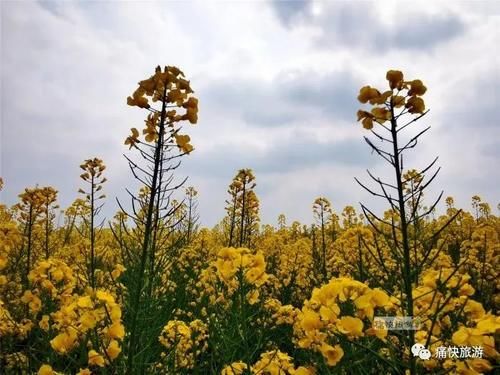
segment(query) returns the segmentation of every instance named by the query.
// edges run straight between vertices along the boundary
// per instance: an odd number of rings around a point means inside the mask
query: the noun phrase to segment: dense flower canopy
[[[224,218],[213,228],[199,228],[196,188],[173,182],[180,158],[193,151],[190,135],[180,133],[182,120],[197,124],[198,102],[182,71],[170,65],[141,82],[126,103],[147,112],[143,133],[133,127],[124,144],[137,151],[144,165],[127,158],[135,181],[141,183],[136,193],[128,190],[132,208],[128,211],[122,207],[105,226],[99,215],[105,198],[106,166],[100,158],[87,158],[81,165],[82,196],[61,212],[57,203],[57,190],[51,187],[26,188],[12,208],[0,204],[0,367],[6,374],[29,373],[50,374],[223,374],[313,375],[317,374],[452,373],[472,375],[492,372],[500,357],[495,340],[500,331],[499,298],[500,220],[479,196],[472,196],[472,211],[457,209],[451,196],[446,199],[446,212],[439,213],[423,204],[424,191],[429,182],[424,170],[404,169],[399,163],[406,148],[397,146],[400,117],[408,115],[412,124],[427,112],[422,97],[428,90],[420,79],[406,80],[400,70],[387,71],[388,90],[382,91],[367,85],[360,89],[358,100],[372,108],[358,111],[358,119],[366,129],[373,129],[376,123],[392,133],[392,139],[379,138],[394,145],[393,154],[376,148],[395,170],[396,182],[386,183],[369,174],[381,187],[390,207],[379,216],[362,205],[362,215],[351,205],[339,212],[325,195],[312,202],[311,224],[288,223],[284,214],[279,215],[277,226],[261,224],[256,174],[250,168],[240,168],[228,186]],[[403,332],[380,322],[411,318],[412,328]],[[410,355],[414,342],[434,353],[427,359]],[[438,357],[445,347],[464,356]],[[397,199],[386,191],[397,191]]]

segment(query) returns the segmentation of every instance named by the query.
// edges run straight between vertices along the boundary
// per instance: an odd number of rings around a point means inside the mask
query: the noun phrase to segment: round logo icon
[[[427,349],[421,349],[418,354],[420,359],[425,360],[429,360],[431,357],[431,352]]]
[[[429,360],[431,357],[431,353],[424,345],[419,343],[415,343],[411,348],[411,351],[414,357],[418,357],[423,360]]]

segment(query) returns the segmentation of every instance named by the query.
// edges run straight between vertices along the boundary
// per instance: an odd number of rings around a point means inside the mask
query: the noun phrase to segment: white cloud
[[[466,3],[437,2],[418,8],[418,17],[409,17],[411,11],[388,2],[356,4],[321,2],[294,4],[279,2],[280,12],[266,2],[1,2],[1,117],[0,172],[6,183],[1,199],[12,205],[23,187],[49,183],[59,189],[63,207],[74,199],[79,185],[78,166],[84,158],[99,156],[108,164],[108,196],[124,196],[123,187],[133,185],[122,153],[128,151],[122,142],[132,126],[141,126],[145,112],[125,105],[125,99],[135,88],[137,82],[151,74],[156,65],[176,65],[185,71],[200,99],[200,124],[186,127],[196,148],[178,172],[192,174],[188,183],[198,188],[202,223],[210,226],[222,217],[226,189],[237,168],[255,167],[264,222],[273,222],[281,211],[291,218],[309,222],[310,207],[316,194],[328,196],[340,212],[343,205],[356,203],[364,194],[353,182],[353,176],[363,176],[365,164],[356,164],[370,156],[368,147],[363,155],[353,144],[363,148],[363,131],[355,119],[357,84],[385,85],[385,70],[400,67],[409,78],[421,78],[429,88],[426,102],[431,111],[421,123],[434,126],[408,162],[421,166],[437,154],[444,171],[434,185],[456,196],[459,204],[468,205],[470,195],[478,193],[495,206],[498,182],[498,113],[499,57],[492,53],[500,43],[499,26],[500,6],[494,2],[482,2],[475,8]],[[292,153],[299,137],[312,142],[311,149],[300,145],[303,156]],[[110,217],[117,205],[109,198],[106,212]],[[397,35],[410,29],[412,38]]]

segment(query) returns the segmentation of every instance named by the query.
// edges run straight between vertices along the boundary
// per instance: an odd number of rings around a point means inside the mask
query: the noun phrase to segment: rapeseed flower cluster
[[[165,361],[173,362],[173,368],[191,369],[195,367],[197,358],[202,353],[207,350],[208,328],[201,320],[194,320],[188,323],[177,320],[172,320],[167,323],[163,329],[158,341],[167,350],[161,354]],[[160,364],[157,369],[164,368]]]
[[[381,124],[391,120],[392,118],[405,113],[416,114],[422,114],[425,110],[425,104],[421,96],[425,94],[427,90],[421,80],[417,79],[409,81],[405,81],[402,72],[397,70],[389,70],[386,75],[389,85],[390,90],[382,92],[370,86],[365,86],[361,88],[357,99],[362,103],[368,103],[375,106],[369,111],[359,110],[357,113],[358,121],[362,121],[362,124],[365,129],[372,129],[374,122]],[[402,109],[399,113],[395,113],[395,109]],[[376,105],[381,105],[377,108]]]

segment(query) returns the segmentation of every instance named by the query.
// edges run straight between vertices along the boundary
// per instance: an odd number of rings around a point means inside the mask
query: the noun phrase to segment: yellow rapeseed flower
[[[408,95],[413,96],[417,95],[419,96],[424,95],[427,89],[423,84],[421,80],[417,79],[410,82],[410,90],[408,91]]]
[[[186,119],[192,124],[196,124],[198,120],[197,108],[188,107],[185,115],[185,119]]]
[[[247,300],[250,305],[253,305],[259,302],[259,292],[258,290],[254,290],[249,292],[248,292],[246,296]]]
[[[133,135],[128,136],[125,141],[124,144],[126,145],[130,145],[130,149],[138,143],[139,132],[138,131],[136,128],[131,128],[132,134]]]
[[[477,358],[467,361],[466,361],[468,365],[478,373],[480,374],[487,373],[492,370],[493,370],[493,368],[491,364],[488,360],[479,358]]]
[[[109,303],[114,303],[114,297],[108,292],[102,290],[98,290],[96,293],[96,297],[100,300]]]
[[[403,74],[401,71],[395,70],[389,70],[386,75],[386,79],[389,81],[389,85],[391,89],[401,89],[403,84]]]
[[[122,315],[121,309],[119,305],[117,304],[116,304],[111,307],[110,316],[112,321],[114,322],[120,319]]]
[[[477,330],[483,334],[493,334],[500,330],[500,317],[498,316],[491,315],[487,315],[477,323],[477,327],[476,325]]]
[[[125,334],[125,330],[123,324],[120,322],[114,322],[107,330],[107,334],[110,338],[115,339],[123,339],[123,338]]]
[[[475,290],[470,284],[466,283],[462,285],[459,290],[458,293],[460,296],[471,296],[474,294]]]
[[[479,346],[483,344],[483,337],[480,331],[476,329],[473,329],[465,327],[460,327],[452,336],[452,342],[457,345],[462,346]]]
[[[370,86],[365,86],[360,89],[360,91],[358,96],[358,100],[362,103],[365,103],[370,102],[370,104],[375,104],[376,101],[380,98],[381,94],[377,89],[373,88]]]
[[[88,365],[91,366],[95,366],[104,367],[105,362],[103,356],[94,350],[93,349],[88,352]]]
[[[342,358],[344,354],[344,352],[340,345],[335,345],[335,347],[332,346],[326,343],[323,343],[320,348],[321,353],[326,360],[328,365],[331,366],[335,366]]]
[[[321,322],[320,317],[317,313],[311,310],[306,309],[303,313],[303,316],[301,320],[301,324],[302,328],[306,331],[310,331],[314,330],[319,329],[324,325]]]
[[[110,359],[113,360],[117,358],[121,351],[120,345],[119,345],[118,341],[114,340],[112,340],[108,346],[107,350],[106,351],[107,354]]]
[[[78,307],[83,308],[92,308],[93,306],[92,300],[91,300],[90,296],[84,296],[78,298],[77,303]]]
[[[383,341],[385,341],[388,334],[388,330],[379,328],[370,327],[364,332],[369,336],[373,336],[377,337]]]
[[[374,115],[371,113],[366,111],[360,110],[359,109],[357,113],[358,119],[358,121],[362,120],[362,124],[365,129],[369,130],[373,128],[373,123]]]
[[[464,312],[467,314],[470,314],[471,318],[474,319],[478,319],[482,318],[485,314],[485,312],[484,308],[481,303],[478,302],[471,299],[468,299],[466,304],[464,308]]]
[[[221,375],[241,375],[247,368],[248,370],[248,366],[246,363],[239,361],[241,362],[235,362],[223,368]]]
[[[335,322],[340,312],[340,308],[337,304],[333,304],[329,306],[321,306],[319,312],[322,320],[329,322]]]
[[[55,373],[50,365],[46,364],[43,364],[38,371],[38,375],[51,375],[55,374]]]
[[[0,255],[0,270],[4,269],[7,265],[8,260],[7,259],[7,258]]]
[[[266,274],[264,269],[254,267],[254,268],[249,269],[245,274],[245,278],[249,283],[253,284],[258,287],[262,286],[267,280],[268,279],[268,275]]]
[[[97,320],[95,314],[91,311],[86,311],[81,315],[80,319],[80,323],[83,330],[84,331],[88,331],[89,329],[93,329],[96,325],[97,324]]]
[[[77,338],[75,333],[73,331],[69,332],[63,332],[58,335],[50,341],[50,343],[53,349],[60,354],[64,354],[70,351],[74,346]]]
[[[371,112],[376,120],[378,122],[382,123],[388,120],[390,120],[391,116],[391,112],[385,108],[383,107],[376,107],[372,109]]]
[[[317,373],[313,370],[315,369],[311,369],[301,366],[300,366],[292,373],[295,375],[314,375]]]
[[[425,104],[422,98],[414,96],[413,96],[408,99],[408,100],[405,106],[408,108],[409,113],[423,113],[425,110]]]
[[[141,108],[150,108],[150,106],[147,98],[142,95],[146,94],[145,90],[141,87],[140,87],[133,93],[132,97],[127,97],[127,104],[131,106],[137,106]]]
[[[47,332],[49,329],[49,316],[47,315],[43,315],[42,318],[39,323],[39,327],[43,330]]]
[[[63,270],[62,270],[59,268],[52,270],[51,273],[52,278],[57,282],[61,281],[64,277],[64,275]]]
[[[190,97],[183,105],[184,108],[198,108],[198,99],[194,97]]]
[[[373,303],[377,306],[381,307],[386,306],[391,303],[390,302],[390,298],[385,292],[378,288],[374,288],[371,293],[371,299]]]
[[[180,135],[176,134],[174,137],[177,145],[184,153],[189,153],[193,150],[193,146],[189,143],[190,139],[189,135]]]
[[[123,265],[119,264],[117,264],[111,273],[112,277],[115,279],[117,279],[126,269]]]
[[[354,337],[358,337],[363,335],[363,322],[358,318],[353,317],[349,316],[345,316],[340,319],[337,323],[337,327],[339,331],[349,336]]]

